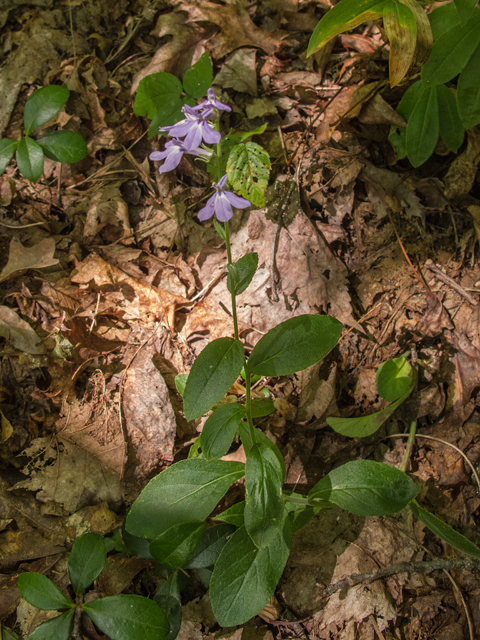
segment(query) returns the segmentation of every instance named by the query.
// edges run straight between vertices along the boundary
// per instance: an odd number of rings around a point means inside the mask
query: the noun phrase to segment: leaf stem
[[[416,433],[417,421],[415,420],[411,422],[409,434],[403,459],[400,468],[401,471],[406,472],[406,470],[410,456]]]

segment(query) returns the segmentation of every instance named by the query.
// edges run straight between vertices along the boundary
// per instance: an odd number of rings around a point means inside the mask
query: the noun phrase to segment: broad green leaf
[[[205,522],[191,522],[174,525],[156,537],[150,544],[150,552],[155,559],[161,564],[170,569],[177,569],[182,567],[190,557],[197,546],[202,536],[205,526]]]
[[[175,124],[184,118],[182,111],[185,101],[179,97],[175,96],[170,98],[161,105],[156,112],[152,120],[148,133],[148,139],[160,133],[162,128]]]
[[[126,529],[132,534],[149,538],[154,538],[176,524],[202,521],[208,516],[232,484],[245,474],[243,463],[220,461],[209,461],[199,458],[183,460],[174,464],[151,480],[131,507],[126,519]]]
[[[457,97],[458,109],[461,120],[465,128],[469,129],[474,127],[480,123],[480,76],[479,72],[480,66],[480,46],[478,46],[465,67],[460,74],[457,85]]]
[[[195,360],[189,374],[184,393],[184,412],[187,420],[192,420],[201,416],[211,409],[227,392],[239,375],[244,362],[244,353],[242,343],[238,340],[226,337],[215,340],[209,343]]]
[[[188,378],[188,374],[178,374],[175,378],[175,385],[179,394],[183,397],[187,380]]]
[[[182,617],[182,610],[180,592],[178,581],[179,572],[175,572],[169,576],[168,580],[157,582],[157,590],[153,599],[165,613],[169,622],[170,630],[165,640],[175,640],[181,627]]]
[[[42,148],[45,155],[50,159],[58,162],[67,163],[74,163],[83,159],[88,153],[87,145],[82,136],[74,132],[66,130],[61,130],[49,134],[36,141]]]
[[[183,87],[186,93],[196,99],[200,98],[206,95],[207,91],[211,86],[213,81],[213,67],[209,55],[206,51],[193,66],[184,73],[183,80]]]
[[[268,398],[263,400],[261,399],[252,401],[251,408],[250,406],[252,418],[256,418],[263,417],[269,415],[275,411],[275,406],[272,400]]]
[[[401,356],[384,362],[377,370],[376,379],[376,383],[378,392],[381,397],[390,402],[394,402],[404,395],[411,386],[413,376],[412,367],[405,356]]]
[[[477,3],[477,0],[454,0],[455,6],[461,19],[462,24],[465,24],[470,18]]]
[[[407,73],[413,62],[416,47],[417,35],[417,24],[412,9],[396,0],[392,0],[386,3],[383,13],[383,23],[390,45],[389,68],[389,78],[391,87],[397,86]]]
[[[248,456],[252,448],[256,444],[265,444],[273,451],[279,462],[283,470],[283,481],[285,478],[286,470],[284,458],[277,446],[270,439],[264,432],[256,428],[253,429],[253,435],[251,432],[246,421],[243,421],[239,426],[239,435],[242,441],[246,455]]]
[[[106,563],[106,552],[105,543],[103,537],[94,533],[87,533],[78,538],[74,544],[68,562],[68,569],[71,584],[76,594],[83,592],[86,588],[90,586],[102,571]]]
[[[443,84],[436,86],[439,112],[439,131],[442,139],[450,150],[455,153],[457,152],[464,140],[465,130],[460,118],[456,100],[454,95],[450,89]],[[458,90],[457,92],[457,100],[458,98]]]
[[[169,624],[165,613],[153,600],[137,595],[120,595],[98,599],[83,605],[84,611],[99,629],[113,640],[164,640],[169,632]]]
[[[255,274],[258,264],[258,253],[248,253],[241,258],[236,262],[228,265],[227,287],[229,291],[235,295],[240,295],[247,288]]]
[[[18,587],[23,598],[30,604],[42,610],[55,610],[73,607],[73,603],[69,600],[55,584],[45,576],[41,574],[33,572],[27,572],[19,575],[18,580]]]
[[[6,138],[4,139],[0,139],[0,175],[4,172],[6,168],[12,159],[19,142],[16,140]]]
[[[44,154],[42,148],[32,139],[28,137],[24,137],[18,144],[16,156],[17,166],[20,172],[24,177],[32,182],[36,182],[41,176],[43,172],[44,162]]]
[[[27,136],[34,130],[47,122],[60,111],[67,101],[69,96],[69,91],[66,87],[54,85],[50,85],[39,89],[33,92],[28,99],[25,105],[24,114],[24,122],[25,132]]]
[[[434,42],[447,31],[461,23],[459,14],[453,2],[448,3],[438,7],[428,14],[428,18],[431,26]]]
[[[254,205],[258,207],[263,207],[265,202],[264,197],[268,182],[270,170],[270,161],[269,154],[259,145],[253,142],[246,142],[233,147],[229,154],[226,169],[228,177],[228,181],[232,186],[235,192],[246,198]]]
[[[308,494],[310,501],[319,499],[331,502],[357,515],[364,516],[379,516],[401,511],[418,493],[419,489],[409,476],[395,468],[383,463],[367,460],[357,460],[345,464],[333,470],[317,483]]]
[[[289,555],[291,542],[289,532],[280,531],[268,546],[258,549],[243,526],[232,537],[223,548],[215,565],[210,584],[210,596],[214,613],[220,625],[226,627],[239,625],[249,620],[263,609],[274,592],[282,573]]]
[[[421,77],[424,85],[429,86],[441,84],[449,81],[459,74],[465,66],[480,42],[480,9],[475,8],[469,20],[465,24],[452,27],[435,41],[429,59],[422,68]]]
[[[422,93],[424,88],[422,85],[421,81],[417,81],[408,88],[397,107],[397,111],[407,122],[411,115]]]
[[[292,318],[278,325],[263,336],[254,348],[247,363],[247,373],[273,377],[291,374],[303,370],[322,359],[337,343],[341,335],[342,325],[339,321],[332,317],[324,315],[314,315],[307,314]]]
[[[245,132],[228,133],[222,137],[221,146],[220,160],[218,159],[216,146],[213,150],[213,153],[207,165],[207,171],[210,173],[218,173],[218,175],[224,175],[227,170],[227,165],[228,157],[232,148],[236,145],[246,140],[254,135],[259,135],[265,131],[267,125],[265,124],[253,130]]]
[[[147,115],[152,120],[159,110],[173,100],[180,98],[182,91],[182,84],[176,76],[165,72],[160,72],[148,76],[142,79],[139,84],[136,95],[133,109],[135,114],[139,116],[143,116]]]
[[[138,557],[150,560],[154,559],[150,552],[149,545],[152,539],[147,539],[143,537],[133,535],[125,529],[126,520],[124,519],[122,526],[122,538],[126,548],[129,553]]]
[[[245,409],[242,405],[235,403],[223,405],[217,408],[209,417],[205,423],[201,435],[201,447],[205,458],[210,459],[220,458],[227,453],[232,443],[241,421],[245,416]]]
[[[244,526],[244,520],[245,500],[235,504],[231,507],[222,512],[214,517],[215,519],[225,523],[233,525],[238,528]]]
[[[262,548],[270,544],[278,535],[279,531],[283,530],[286,515],[286,511],[282,493],[282,486],[284,478],[283,469],[273,451],[265,444],[255,444],[248,453],[245,467],[246,503],[244,515],[245,527],[249,535],[258,547]]]
[[[436,535],[453,547],[458,550],[469,555],[480,559],[480,548],[463,535],[457,532],[438,518],[426,510],[420,507],[414,499],[409,505],[414,515]]]
[[[408,158],[415,168],[424,163],[433,153],[438,140],[439,132],[439,116],[437,94],[435,86],[430,86],[423,89],[415,106],[407,122],[406,139],[406,143]]]
[[[72,608],[58,616],[41,624],[28,636],[28,640],[69,640],[75,610]]]
[[[339,34],[352,29],[367,21],[375,20],[381,17],[388,0],[342,0],[325,14],[316,27],[310,39],[307,51],[307,57],[314,53]]]
[[[185,569],[195,569],[212,566],[214,565],[223,547],[235,531],[235,526],[225,523],[210,528],[205,531],[199,543],[192,556],[185,566]]]

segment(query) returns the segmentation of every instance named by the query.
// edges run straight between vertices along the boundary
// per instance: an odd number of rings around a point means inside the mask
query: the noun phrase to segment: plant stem
[[[412,448],[415,437],[417,424],[415,420],[411,422],[409,434],[403,459],[400,469],[401,471],[405,472],[407,467]]]

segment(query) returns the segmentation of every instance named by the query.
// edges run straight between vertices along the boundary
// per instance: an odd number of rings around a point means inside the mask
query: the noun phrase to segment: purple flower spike
[[[246,199],[236,195],[232,192],[224,190],[227,180],[227,173],[218,182],[213,184],[216,191],[209,199],[206,204],[199,212],[197,216],[199,220],[203,221],[209,218],[215,213],[217,220],[223,222],[230,220],[233,216],[232,206],[241,209],[251,206],[251,203]]]
[[[231,107],[217,100],[213,89],[209,88],[207,92],[207,100],[200,104],[191,108],[196,111],[203,109],[214,108],[222,111],[226,111],[231,112]]]
[[[182,110],[187,118],[172,126],[162,128],[162,131],[168,131],[169,135],[175,138],[185,138],[183,144],[186,149],[196,149],[203,141],[208,144],[217,144],[221,138],[220,132],[216,131],[207,120],[213,113],[213,108],[208,108],[202,113],[198,113],[186,104]]]
[[[163,173],[168,172],[176,168],[179,164],[182,157],[185,153],[208,159],[212,153],[201,148],[190,149],[186,148],[183,142],[177,139],[172,139],[166,143],[164,151],[154,151],[149,156],[151,160],[165,160],[164,164],[159,169],[159,173]]]

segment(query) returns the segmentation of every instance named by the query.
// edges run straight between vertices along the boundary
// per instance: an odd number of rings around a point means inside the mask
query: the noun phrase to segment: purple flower
[[[168,131],[169,135],[175,138],[180,138],[185,137],[183,144],[186,149],[196,149],[203,141],[209,144],[217,144],[221,138],[220,132],[216,131],[207,120],[213,113],[213,109],[208,107],[203,113],[198,113],[192,108],[186,105],[181,109],[187,118],[171,126],[163,127],[160,131]]]
[[[207,100],[200,104],[191,108],[195,111],[202,110],[200,109],[216,108],[216,109],[231,112],[231,107],[217,100],[213,89],[209,88],[207,92],[207,96],[208,96]]]
[[[227,181],[227,173],[218,182],[213,184],[216,191],[209,199],[206,204],[199,212],[197,216],[199,220],[203,221],[209,218],[215,213],[217,220],[225,222],[233,217],[233,213],[232,206],[241,209],[251,206],[251,203],[246,199],[224,189]]]
[[[172,139],[166,143],[164,151],[154,151],[149,156],[151,160],[165,160],[164,164],[159,169],[159,173],[164,173],[175,169],[179,163],[184,153],[201,157],[204,159],[208,159],[212,153],[201,148],[193,148],[195,149],[186,148],[185,144],[180,140],[176,139]]]

